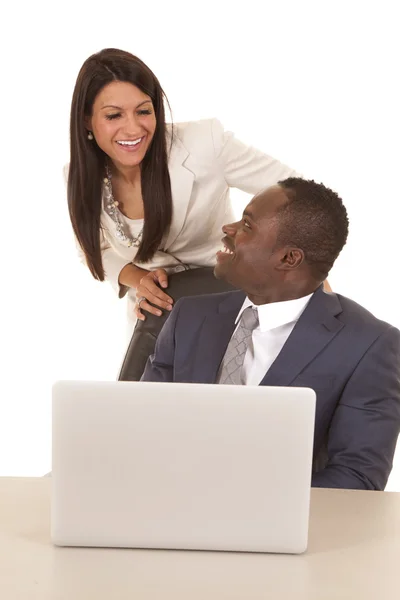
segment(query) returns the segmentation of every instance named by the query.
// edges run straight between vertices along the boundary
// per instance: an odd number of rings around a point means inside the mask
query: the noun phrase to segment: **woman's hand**
[[[162,312],[160,308],[170,311],[172,310],[173,299],[159,288],[166,288],[168,284],[168,277],[164,268],[149,272],[141,278],[136,290],[136,297],[135,314],[139,320],[145,320],[145,316],[142,311],[146,311],[157,316],[161,316]],[[157,305],[152,307],[152,304]]]
[[[326,280],[325,279],[323,286],[324,291],[328,292],[332,292],[332,289],[328,281]]]

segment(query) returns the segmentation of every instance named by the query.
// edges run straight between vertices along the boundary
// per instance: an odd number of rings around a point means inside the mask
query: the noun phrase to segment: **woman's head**
[[[142,162],[151,144],[156,128],[156,119],[151,97],[144,93],[137,87],[128,82],[114,81],[102,88],[96,97],[91,110],[91,114],[86,119],[87,126],[99,148],[106,154],[116,166],[122,168],[136,167]]]
[[[140,59],[125,51],[114,49],[106,49],[89,57],[84,63],[78,75],[72,99],[70,127],[70,164],[68,182],[68,203],[71,220],[76,237],[85,254],[87,263],[94,277],[103,281],[105,275],[102,262],[100,243],[102,184],[106,163],[109,159],[120,169],[140,166],[145,221],[141,243],[135,261],[148,262],[160,246],[163,237],[170,225],[172,214],[172,196],[169,176],[164,101],[168,102],[158,80],[152,72]]]
[[[165,138],[164,93],[157,79],[150,69],[138,58],[127,52],[115,49],[106,49],[91,56],[84,62],[77,79],[73,96],[71,111],[71,144],[78,146],[81,155],[94,151],[104,161],[106,154],[116,165],[127,166],[135,166],[142,161],[153,139],[157,147],[157,138]],[[137,148],[117,144],[124,141],[136,141],[142,138]],[[92,132],[94,139],[88,139],[88,132]]]

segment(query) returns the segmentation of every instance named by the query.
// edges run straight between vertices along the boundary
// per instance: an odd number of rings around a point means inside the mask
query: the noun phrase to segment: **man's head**
[[[256,195],[244,211],[241,221],[223,227],[224,237],[223,242],[228,251],[218,253],[215,274],[217,278],[222,278],[245,291],[250,296],[260,301],[255,303],[270,302],[294,298],[311,293],[324,281],[339,254],[346,242],[348,233],[348,222],[347,211],[338,195],[321,184],[299,178],[290,178]]]

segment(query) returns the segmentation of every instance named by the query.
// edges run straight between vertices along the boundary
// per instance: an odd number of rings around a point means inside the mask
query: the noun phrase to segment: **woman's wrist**
[[[120,285],[132,288],[137,288],[141,280],[149,271],[136,266],[129,262],[121,271],[119,275],[118,281]]]

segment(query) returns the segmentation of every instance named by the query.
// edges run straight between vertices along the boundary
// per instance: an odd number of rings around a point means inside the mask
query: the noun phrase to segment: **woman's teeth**
[[[223,252],[229,254],[234,254],[234,252],[229,249],[225,246],[223,246],[222,251]]]
[[[139,138],[139,139],[132,141],[117,141],[118,144],[125,146],[134,146],[141,142],[142,138]]]

